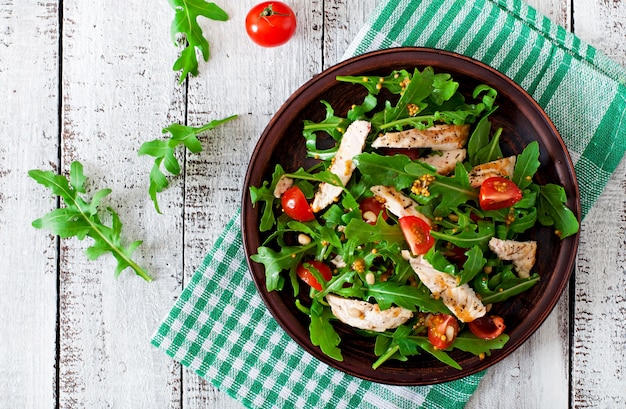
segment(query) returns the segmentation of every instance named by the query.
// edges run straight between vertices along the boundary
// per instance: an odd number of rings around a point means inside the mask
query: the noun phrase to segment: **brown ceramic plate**
[[[249,260],[250,255],[255,254],[263,238],[258,229],[261,206],[253,207],[250,201],[249,186],[261,186],[264,180],[270,180],[276,163],[282,164],[286,171],[293,171],[302,166],[309,167],[312,159],[305,158],[305,144],[302,136],[303,119],[321,121],[325,116],[325,108],[319,100],[326,100],[333,106],[338,116],[344,116],[352,104],[360,104],[366,93],[364,88],[352,84],[340,83],[334,79],[339,75],[388,75],[393,69],[421,69],[430,65],[438,72],[449,72],[466,92],[481,83],[488,84],[499,92],[497,103],[499,108],[491,117],[492,129],[503,128],[501,146],[505,155],[520,153],[528,142],[539,141],[541,167],[536,176],[538,184],[555,183],[565,186],[569,200],[568,205],[579,217],[580,209],[578,188],[571,161],[562,140],[553,124],[536,102],[521,88],[504,75],[486,65],[469,58],[440,50],[417,48],[396,48],[366,54],[343,62],[323,72],[306,83],[289,98],[272,119],[261,136],[251,159],[245,181],[242,208],[242,227],[245,249],[253,279],[268,309],[288,334],[309,353],[331,366],[354,376],[386,384],[407,385],[431,384],[457,379],[487,368],[510,354],[531,336],[551,312],[567,283],[574,265],[578,242],[578,235],[560,241],[549,228],[535,228],[529,236],[540,243],[535,269],[541,274],[541,280],[532,290],[494,307],[493,312],[504,317],[510,339],[502,350],[497,350],[481,361],[474,355],[455,350],[450,355],[464,368],[460,370],[449,367],[426,354],[410,358],[407,362],[389,361],[375,371],[371,367],[376,358],[373,352],[373,339],[355,336],[351,329],[339,324],[337,329],[342,339],[340,346],[344,357],[343,363],[329,358],[310,342],[308,330],[309,319],[294,307],[294,299],[290,290],[268,293],[265,287],[264,267]]]

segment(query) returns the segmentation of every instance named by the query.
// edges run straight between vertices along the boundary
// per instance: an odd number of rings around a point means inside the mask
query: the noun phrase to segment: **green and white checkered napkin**
[[[583,215],[589,211],[626,151],[626,71],[594,49],[518,0],[446,0],[442,1],[390,0],[381,3],[347,52],[346,57],[382,48],[411,45],[445,49],[476,58],[503,72],[527,90],[549,114],[565,141],[575,165],[581,192]],[[425,387],[397,387],[368,382],[345,374],[323,364],[300,348],[278,325],[266,309],[250,277],[242,247],[239,214],[230,222],[152,339],[154,345],[248,407],[349,408],[462,408],[478,385],[482,372],[457,381]]]

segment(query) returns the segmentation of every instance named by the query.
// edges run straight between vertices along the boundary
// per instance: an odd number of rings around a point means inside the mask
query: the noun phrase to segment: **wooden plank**
[[[575,288],[576,301],[574,313],[574,353],[572,363],[572,403],[576,408],[599,407],[626,407],[626,358],[624,354],[626,347],[626,322],[623,317],[626,312],[626,298],[623,293],[626,285],[626,160],[622,160],[604,192],[583,223],[583,240],[580,246]],[[575,31],[581,38],[600,50],[626,68],[626,45],[624,41],[626,34],[626,8],[623,3],[592,0],[576,0],[574,4],[574,17]]]
[[[168,30],[174,15],[167,2],[155,2],[148,8],[143,2],[125,3],[123,7],[107,1],[65,1],[63,13],[62,138],[62,171],[66,172],[71,162],[77,159],[83,163],[91,191],[109,187],[114,192],[104,201],[118,212],[124,225],[124,235],[127,240],[143,239],[144,243],[135,253],[135,259],[154,275],[155,281],[149,284],[127,270],[116,280],[113,274],[115,263],[109,254],[96,261],[88,261],[83,251],[90,243],[68,239],[61,242],[60,288],[59,407],[152,407],[157,402],[164,407],[180,407],[180,367],[160,352],[150,346],[150,338],[180,292],[182,277],[182,188],[180,178],[160,198],[164,215],[157,215],[147,195],[150,159],[137,157],[137,151],[142,142],[161,137],[161,128],[184,117],[184,88],[178,85],[176,75],[171,69],[177,50],[171,44]]]
[[[298,27],[293,39],[286,44],[276,48],[262,48],[252,42],[247,36],[244,25],[247,12],[257,2],[243,1],[222,4],[230,19],[226,22],[199,20],[210,42],[212,55],[208,63],[201,63],[199,76],[191,79],[189,87],[188,118],[190,125],[199,125],[211,120],[237,114],[237,119],[206,134],[202,139],[204,150],[199,154],[188,154],[185,184],[185,275],[187,282],[228,221],[240,206],[243,181],[251,153],[260,135],[272,116],[292,92],[321,70],[321,30],[322,20],[321,1],[291,3],[298,18]],[[185,371],[183,378],[184,407],[189,409],[207,407],[233,408],[240,407],[239,403],[214,388],[195,374]],[[318,48],[303,47],[302,44],[320,44]]]
[[[55,406],[56,380],[55,362],[56,348],[56,240],[46,232],[32,228],[30,222],[51,210],[56,204],[47,190],[26,175],[29,169],[55,170],[57,163],[58,137],[58,2],[19,1],[0,1],[0,87],[3,97],[3,107],[0,113],[0,218],[0,320],[0,402],[15,408],[49,408]]]

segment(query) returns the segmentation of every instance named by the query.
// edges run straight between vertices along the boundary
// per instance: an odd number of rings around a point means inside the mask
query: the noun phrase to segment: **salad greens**
[[[485,305],[500,302],[528,290],[540,280],[536,272],[525,278],[519,277],[511,264],[498,258],[487,245],[491,239],[514,240],[537,224],[554,227],[558,236],[564,238],[577,233],[579,225],[575,215],[567,206],[564,188],[552,184],[540,186],[532,180],[540,165],[538,142],[531,142],[517,156],[512,180],[522,192],[521,200],[509,207],[484,211],[479,204],[479,190],[471,185],[469,175],[472,167],[504,157],[498,141],[504,136],[501,129],[492,130],[489,116],[497,110],[495,89],[485,85],[477,86],[468,101],[459,90],[459,85],[449,74],[437,73],[429,66],[421,71],[398,70],[385,77],[339,76],[337,80],[365,87],[368,93],[360,105],[353,105],[344,116],[339,116],[328,102],[322,100],[327,116],[320,122],[304,121],[303,132],[308,156],[319,159],[315,167],[288,173],[277,163],[271,179],[256,187],[249,187],[252,204],[263,206],[259,229],[267,235],[252,260],[265,266],[267,291],[286,291],[288,282],[297,299],[297,308],[311,317],[310,334],[312,342],[331,358],[341,361],[340,338],[334,327],[336,319],[325,297],[330,294],[376,303],[383,310],[396,306],[411,310],[415,316],[403,325],[381,332],[355,329],[361,336],[376,337],[375,353],[379,358],[372,366],[377,368],[389,359],[406,360],[410,356],[426,353],[455,368],[461,368],[446,351],[456,348],[482,357],[494,349],[502,348],[509,338],[503,333],[490,341],[477,337],[462,322],[459,334],[448,348],[440,349],[430,343],[424,321],[428,314],[452,314],[447,306],[421,282],[401,252],[408,246],[397,216],[380,214],[375,222],[365,221],[359,208],[361,202],[373,195],[369,188],[375,185],[391,186],[411,197],[417,204],[416,209],[433,223],[431,233],[436,243],[423,257],[437,270],[454,276],[458,285],[469,284]],[[371,148],[372,140],[382,133],[412,128],[425,129],[437,124],[472,125],[465,162],[457,163],[451,175],[438,174],[435,167],[401,153],[392,155]],[[273,193],[283,178],[290,178],[310,202],[320,182],[341,186],[343,191],[339,199],[309,221],[295,221],[281,211],[281,199]],[[351,158],[356,170],[345,187],[329,169],[345,130],[355,120],[366,120],[372,125],[364,151]],[[303,288],[297,272],[298,266],[313,259],[334,265],[333,276],[327,282],[315,268],[309,271],[323,289]],[[335,147],[325,150],[317,149],[320,137],[329,137],[337,141]],[[303,244],[297,240],[302,234],[310,239]],[[427,180],[416,189],[416,181]]]
[[[159,193],[169,186],[167,178],[161,169],[161,164],[171,174],[175,176],[180,174],[181,168],[175,153],[178,146],[182,144],[193,153],[198,153],[202,151],[202,145],[198,139],[198,135],[214,128],[236,118],[237,114],[223,119],[210,121],[210,122],[199,127],[186,126],[174,123],[162,130],[163,133],[169,133],[171,136],[165,140],[157,139],[143,143],[139,149],[138,154],[153,156],[155,160],[149,176],[150,183],[149,188],[149,194],[158,213],[161,213],[157,199],[157,193]]]
[[[110,253],[117,261],[115,272],[116,277],[127,268],[131,268],[138,275],[148,282],[153,281],[149,274],[135,262],[131,258],[134,251],[143,242],[135,241],[127,246],[123,246],[121,236],[122,224],[116,212],[110,206],[106,209],[112,221],[110,226],[104,224],[100,218],[100,202],[112,191],[105,188],[94,193],[91,202],[79,195],[87,192],[85,186],[86,178],[83,172],[83,165],[76,160],[70,167],[69,181],[65,176],[56,174],[51,171],[31,170],[28,173],[34,180],[50,189],[53,194],[61,198],[65,207],[55,209],[46,215],[33,221],[33,227],[48,229],[62,238],[75,237],[82,241],[86,236],[91,238],[95,241],[86,251],[88,258],[93,260],[106,253]]]
[[[175,44],[184,43],[183,50],[180,56],[175,62],[173,66],[173,71],[178,71],[182,70],[180,81],[181,84],[187,77],[189,73],[195,77],[198,73],[198,62],[196,54],[196,48],[199,49],[205,61],[209,61],[210,51],[209,43],[204,36],[201,28],[196,19],[201,16],[218,21],[224,21],[228,20],[228,16],[226,12],[214,3],[203,0],[169,0],[170,5],[175,11],[175,16],[171,28],[171,36]]]

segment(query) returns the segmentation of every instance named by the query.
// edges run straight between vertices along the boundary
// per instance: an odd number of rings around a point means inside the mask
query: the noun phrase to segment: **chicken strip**
[[[446,175],[454,171],[456,164],[465,160],[466,156],[466,149],[452,149],[454,150],[437,151],[419,159],[419,160],[428,164],[436,168],[437,174]]]
[[[388,132],[375,139],[372,144],[372,148],[430,148],[434,150],[449,150],[461,148],[465,145],[469,135],[470,125],[445,125],[435,125],[423,130],[414,128],[398,132]]]
[[[485,315],[486,313],[486,308],[473,290],[467,283],[459,286],[457,284],[456,278],[449,274],[437,270],[425,259],[421,256],[415,257],[411,257],[410,251],[404,250],[401,255],[409,261],[412,268],[419,278],[435,297],[441,297],[442,301],[461,322],[470,322]]]
[[[394,187],[388,186],[377,185],[370,188],[370,189],[378,198],[382,199],[387,210],[399,218],[406,216],[416,216],[422,219],[430,226],[432,225],[430,219],[415,209],[419,205],[409,197],[398,191]]]
[[[475,166],[468,174],[470,183],[473,188],[479,188],[485,180],[493,176],[509,177],[513,176],[516,160],[516,156],[512,156],[500,159]]]
[[[335,317],[346,324],[356,328],[379,332],[383,332],[389,329],[396,328],[410,319],[413,315],[412,311],[402,307],[391,307],[382,311],[378,304],[373,304],[361,300],[345,298],[332,294],[328,294],[326,298]]]
[[[511,240],[502,240],[494,237],[489,242],[489,248],[502,260],[511,261],[515,270],[520,278],[526,278],[530,277],[530,272],[534,265],[536,260],[537,241],[530,241],[522,242]]]
[[[343,136],[332,164],[328,170],[338,176],[344,187],[348,183],[356,166],[352,163],[352,158],[362,152],[367,137],[371,128],[371,124],[367,121],[359,120],[351,123]],[[311,206],[313,212],[319,212],[335,201],[340,195],[342,191],[342,186],[337,186],[322,182],[319,186]]]

